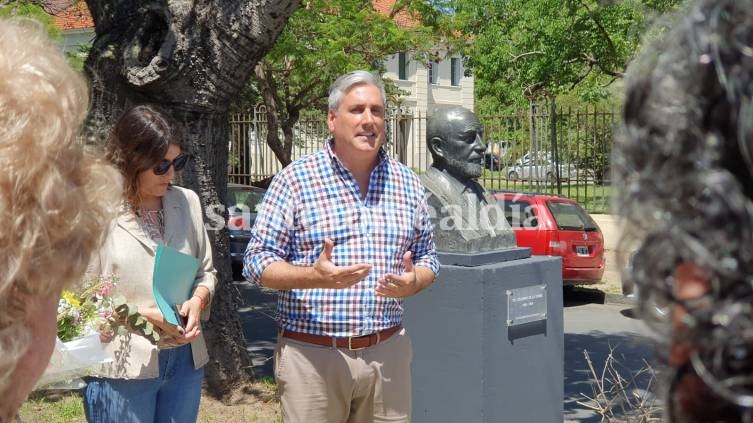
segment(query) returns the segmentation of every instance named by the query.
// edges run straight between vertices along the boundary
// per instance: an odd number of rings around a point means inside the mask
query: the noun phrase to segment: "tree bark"
[[[271,47],[300,0],[160,0],[146,1],[86,0],[95,22],[95,38],[85,67],[92,84],[92,106],[86,127],[89,142],[102,143],[114,122],[126,107],[145,102],[160,105],[185,125],[194,158],[183,172],[181,184],[198,192],[204,206],[223,204],[226,192],[228,156],[228,108],[233,96],[241,92],[255,65]],[[223,229],[209,232],[213,242],[215,264],[220,275],[220,284],[213,302],[211,318],[204,328],[211,359],[205,370],[209,393],[222,399],[250,379],[251,365],[237,312],[240,301],[238,291],[231,283],[228,232]]]

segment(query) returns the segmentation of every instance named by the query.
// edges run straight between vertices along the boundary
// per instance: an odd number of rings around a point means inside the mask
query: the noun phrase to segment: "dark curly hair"
[[[107,146],[107,159],[119,169],[125,180],[125,198],[132,208],[137,208],[140,203],[138,192],[138,176],[140,172],[150,169],[163,159],[168,150],[170,145],[178,145],[185,153],[186,147],[185,135],[180,124],[175,121],[169,114],[157,106],[149,104],[133,106],[123,114],[113,128],[110,135]]]
[[[635,249],[624,276],[632,281],[639,292],[639,309],[668,340],[666,352],[673,370],[667,405],[670,420],[686,422],[732,422],[753,421],[753,227],[753,0],[701,0],[690,5],[662,39],[651,44],[629,68],[623,122],[616,140],[613,161],[614,176],[618,191],[613,205],[625,224],[619,249],[623,251]],[[678,295],[677,268],[689,262],[701,269],[708,285],[704,293],[691,300]],[[672,363],[672,346],[686,345],[690,356],[685,362]],[[669,310],[666,316],[656,310]]]

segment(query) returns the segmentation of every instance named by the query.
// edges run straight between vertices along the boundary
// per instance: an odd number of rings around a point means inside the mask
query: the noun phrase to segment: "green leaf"
[[[114,295],[112,299],[113,305],[116,310],[123,305],[127,305],[125,297],[121,295]]]
[[[467,58],[467,65],[475,76],[476,112],[494,112],[523,104],[529,101],[570,92],[585,92],[584,98],[601,99],[592,95],[622,77],[627,65],[640,47],[642,39],[657,15],[679,7],[683,0],[627,0],[623,1],[573,0],[454,0],[449,2],[455,13],[455,26],[466,35],[468,41],[461,50]]]

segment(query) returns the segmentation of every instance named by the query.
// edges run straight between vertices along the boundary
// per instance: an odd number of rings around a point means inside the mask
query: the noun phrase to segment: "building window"
[[[433,61],[429,63],[429,83],[435,85],[439,83],[439,63],[435,61]]]
[[[451,58],[451,86],[459,86],[462,75],[461,68],[461,62],[460,58]]]
[[[408,80],[408,61],[407,54],[403,52],[398,54],[398,76],[399,80]]]

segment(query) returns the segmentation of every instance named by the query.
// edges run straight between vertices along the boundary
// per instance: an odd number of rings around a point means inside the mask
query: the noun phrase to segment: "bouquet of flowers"
[[[98,366],[113,361],[105,351],[99,335],[107,337],[128,332],[143,336],[154,344],[159,342],[160,336],[153,326],[120,296],[113,295],[119,280],[115,275],[89,277],[75,290],[64,290],[59,301],[57,313],[57,342],[49,365],[36,387],[69,389],[82,387],[83,383],[79,378],[93,373]]]
[[[96,333],[113,334],[113,327],[114,299],[112,294],[117,283],[117,278],[113,276],[106,276],[93,278],[86,281],[79,292],[75,292],[67,290],[63,291],[62,295],[59,301],[57,313],[57,336],[61,341],[65,342],[88,335]]]

